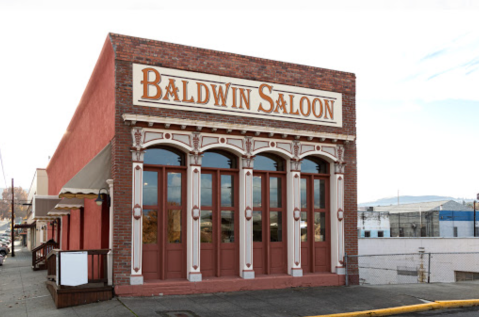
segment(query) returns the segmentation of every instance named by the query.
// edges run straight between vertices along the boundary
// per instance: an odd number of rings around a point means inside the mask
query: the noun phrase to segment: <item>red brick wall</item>
[[[54,154],[49,163],[47,170],[49,181],[49,187],[48,191],[50,195],[54,195],[58,194],[62,187],[67,182],[97,154],[108,144],[114,135],[115,90],[114,71],[114,53],[111,43],[107,38],[91,77],[69,125]]]
[[[132,191],[131,187],[132,163],[130,148],[132,143],[130,131],[131,127],[124,125],[121,115],[125,113],[215,121],[304,130],[356,135],[355,75],[351,73],[287,63],[228,53],[208,50],[162,42],[110,34],[115,53],[116,98],[115,121],[115,135],[112,152],[112,174],[114,181],[115,198],[114,205],[114,284],[119,285],[129,284],[131,266],[131,213]],[[132,106],[132,63],[138,63],[225,76],[318,89],[342,93],[343,97],[343,127],[339,128],[300,123],[296,123],[222,115],[190,112],[148,107]],[[346,253],[357,254],[356,213],[357,207],[356,142],[350,142],[345,145],[345,159],[347,164],[345,178],[345,205]]]

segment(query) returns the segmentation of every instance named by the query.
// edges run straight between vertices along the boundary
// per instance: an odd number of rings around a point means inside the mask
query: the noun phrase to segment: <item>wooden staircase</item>
[[[53,240],[50,240],[46,242],[35,248],[31,251],[32,253],[32,268],[34,271],[41,270],[46,270],[47,268],[47,255],[54,249],[58,249],[59,247],[59,243],[58,243]]]

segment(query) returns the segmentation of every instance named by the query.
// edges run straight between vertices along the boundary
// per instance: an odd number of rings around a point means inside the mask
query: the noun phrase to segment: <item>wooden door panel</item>
[[[228,276],[234,275],[236,274],[237,258],[237,253],[235,248],[228,249],[222,248],[220,253],[221,265],[221,275],[224,276]]]
[[[211,248],[202,248],[201,251],[201,255],[200,264],[201,272],[204,277],[214,276],[215,268],[215,250]]]
[[[284,252],[284,248],[282,246],[280,247],[271,247],[270,252],[270,263],[271,273],[273,274],[284,273],[285,262],[284,260],[285,256]]]
[[[330,248],[328,247],[316,247],[315,250],[315,271],[318,272],[327,272],[329,271],[330,263],[330,256],[329,252]]]
[[[184,250],[181,249],[177,250],[168,250],[166,255],[167,265],[167,278],[180,278],[185,277],[185,275],[182,269],[183,267],[182,262],[183,264],[183,251]]]
[[[309,247],[307,246],[302,246],[301,249],[301,264],[303,271],[304,272],[308,272],[310,271],[309,267],[310,259]],[[303,242],[302,244],[304,244]]]
[[[265,273],[264,266],[264,252],[263,248],[253,248],[253,268],[255,272],[255,274],[263,274]]]
[[[147,275],[154,276],[154,278],[159,278],[159,258],[158,251],[144,250],[143,253],[142,264],[143,262],[143,271],[144,275],[149,274]]]

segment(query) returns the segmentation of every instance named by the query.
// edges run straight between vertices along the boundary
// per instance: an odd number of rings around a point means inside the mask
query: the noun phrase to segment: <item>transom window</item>
[[[237,167],[237,158],[232,154],[225,151],[217,150],[208,151],[203,154],[202,163],[202,167],[235,169]]]
[[[144,160],[144,164],[157,165],[180,166],[185,166],[185,158],[184,154],[180,151],[176,149],[169,147],[162,147],[160,148],[152,148],[145,151]]]
[[[304,158],[301,163],[301,173],[312,173],[327,174],[328,172],[329,163],[322,159],[317,157],[307,157],[309,158]]]
[[[285,171],[285,167],[284,160],[280,157],[276,155],[267,153],[263,153],[255,156],[254,161],[254,170],[271,171]]]

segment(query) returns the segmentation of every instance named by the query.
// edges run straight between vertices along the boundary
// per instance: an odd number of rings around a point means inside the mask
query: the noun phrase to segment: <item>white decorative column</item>
[[[241,161],[240,173],[240,186],[239,223],[240,232],[239,236],[240,246],[240,274],[243,279],[251,279],[255,278],[255,273],[253,269],[253,189],[253,170],[254,158],[250,155],[251,143],[251,138],[247,136],[246,140],[247,152],[249,154],[244,156]]]
[[[143,284],[142,265],[142,233],[143,211],[143,168],[144,152],[141,147],[141,141],[143,137],[143,130],[139,128],[133,128],[132,133],[135,141],[135,145],[132,151],[132,221],[132,229],[131,234],[132,242],[131,265],[130,285],[136,285]]]
[[[200,268],[200,250],[201,246],[200,235],[201,213],[201,165],[202,155],[198,150],[200,137],[198,132],[194,132],[193,139],[194,148],[189,156],[187,174],[187,218],[187,279],[191,282],[199,282],[202,280],[202,276]]]
[[[334,163],[335,169],[334,179],[335,181],[335,205],[334,214],[336,222],[336,251],[335,262],[336,273],[343,275],[345,274],[344,259],[344,240],[345,236],[344,233],[344,174],[345,164],[343,161],[344,148],[341,144],[338,148],[338,162]]]
[[[296,158],[290,159],[287,169],[287,191],[292,194],[288,198],[287,218],[288,234],[288,271],[291,276],[303,276],[303,271],[301,265],[301,230],[300,226],[301,218],[301,201],[300,190],[301,168],[301,163],[296,154]]]
[[[106,180],[106,181],[109,186],[109,192],[110,200],[109,198],[110,203],[109,210],[109,251],[107,255],[107,267],[108,281],[108,285],[113,285],[113,179],[111,179]]]

